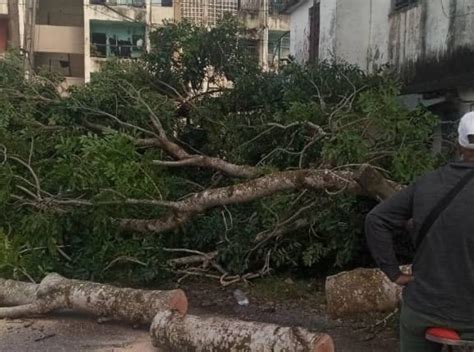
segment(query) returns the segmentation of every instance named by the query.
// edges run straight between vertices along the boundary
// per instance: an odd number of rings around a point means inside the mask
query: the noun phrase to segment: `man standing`
[[[463,160],[449,164],[422,177],[387,201],[381,203],[368,214],[366,221],[366,234],[370,250],[375,260],[383,272],[395,283],[404,286],[400,325],[400,343],[402,352],[420,352],[441,351],[441,345],[425,340],[425,331],[431,327],[443,327],[458,331],[462,339],[474,340],[474,111],[467,114],[461,119],[458,130],[459,150]],[[393,233],[404,228],[410,218],[413,223],[412,240],[417,250],[413,263],[413,275],[407,275],[400,272],[392,241]]]

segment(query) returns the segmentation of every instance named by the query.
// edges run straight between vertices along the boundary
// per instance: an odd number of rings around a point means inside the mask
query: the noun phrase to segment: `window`
[[[94,20],[91,24],[91,56],[95,57],[110,58],[108,57],[131,58],[137,58],[143,55],[145,47],[145,26],[140,24],[109,22],[95,22]]]
[[[151,4],[154,6],[172,7],[173,5],[173,0],[151,0]]]
[[[268,50],[268,61],[269,65],[274,65],[278,66],[286,59],[287,59],[290,53],[290,32],[278,31],[269,31],[269,36],[268,43],[269,41]]]
[[[393,0],[393,9],[396,10],[402,9],[409,6],[416,4],[419,1],[417,0]]]

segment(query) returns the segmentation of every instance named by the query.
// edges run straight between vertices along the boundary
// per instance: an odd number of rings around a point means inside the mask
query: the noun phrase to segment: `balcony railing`
[[[119,6],[126,6],[139,7],[141,8],[146,7],[146,0],[90,0],[90,4],[97,5]]]
[[[123,45],[119,44],[115,45],[111,44],[102,44],[93,43],[91,46],[91,57],[106,58],[111,58],[115,57],[120,58],[127,58],[131,59],[138,58],[142,56],[145,48],[143,46],[131,45]]]

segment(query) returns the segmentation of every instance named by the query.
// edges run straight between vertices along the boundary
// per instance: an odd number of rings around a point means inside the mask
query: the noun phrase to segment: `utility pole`
[[[10,0],[7,2],[8,6],[8,15],[9,13],[8,26],[9,35],[8,46],[9,48],[18,49],[21,47],[20,34],[19,6],[19,0]]]
[[[24,47],[25,55],[25,61],[24,59],[26,73],[34,69],[34,48],[35,32],[36,16],[37,4],[37,0],[25,0],[26,7],[25,20],[25,27],[24,34],[25,38],[24,41],[25,49]]]
[[[269,0],[260,0],[261,5],[260,14],[259,13],[260,19],[261,36],[260,41],[260,61],[263,69],[268,69],[268,55],[269,33],[268,25],[269,9]]]

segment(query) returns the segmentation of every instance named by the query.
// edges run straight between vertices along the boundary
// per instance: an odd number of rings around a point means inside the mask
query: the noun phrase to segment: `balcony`
[[[0,17],[3,16],[8,16],[8,7],[7,2],[6,0],[4,1],[0,0]]]
[[[53,53],[84,54],[84,29],[80,27],[61,26],[41,25],[35,25],[35,35],[34,48],[35,52]]]
[[[112,58],[110,57],[131,59],[138,58],[142,55],[145,49],[145,26],[142,24],[123,22],[120,23],[111,21],[106,22],[100,21],[91,21],[90,28],[90,43],[91,49],[90,56],[98,58]]]
[[[144,0],[90,0],[90,4],[93,5],[97,5],[118,6],[129,6],[142,8],[146,7],[146,1]]]

